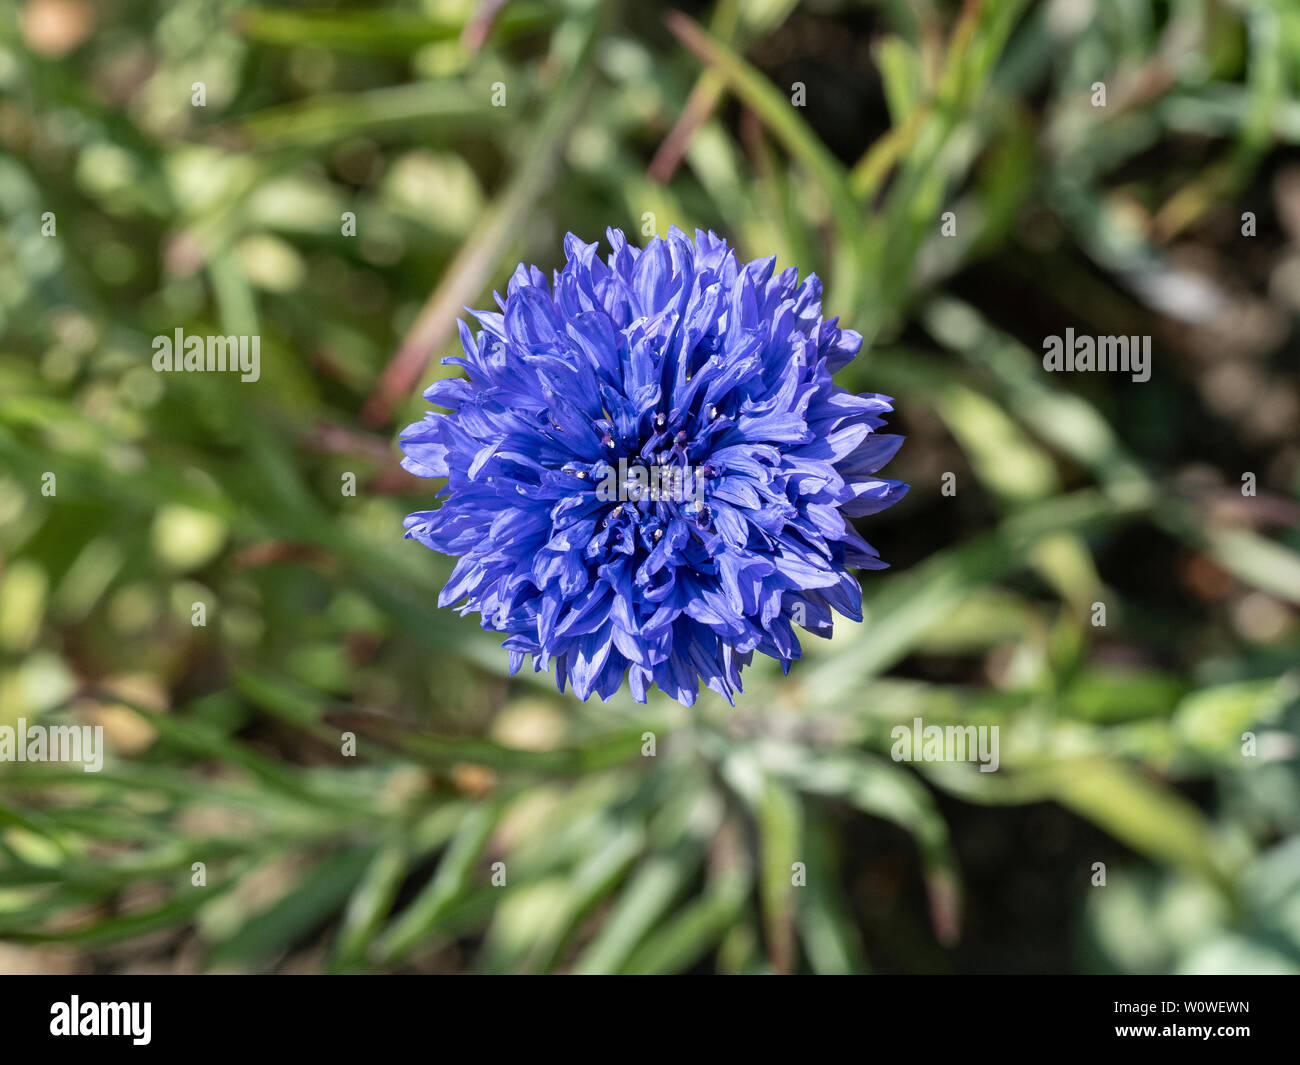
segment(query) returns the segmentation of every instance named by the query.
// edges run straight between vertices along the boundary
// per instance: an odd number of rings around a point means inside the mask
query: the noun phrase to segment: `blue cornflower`
[[[693,242],[678,229],[638,250],[612,228],[608,261],[571,234],[565,238],[566,264],[550,284],[538,268],[517,267],[498,312],[472,312],[482,327],[476,335],[461,321],[463,354],[443,361],[464,366],[469,377],[434,382],[424,397],[452,413],[427,415],[402,433],[403,467],[418,476],[448,478],[440,508],[408,515],[405,535],[458,560],[438,604],[481,614],[481,627],[506,634],[512,675],[531,653],[536,671],[553,668],[560,691],[569,679],[578,698],[613,696],[626,674],[633,697],[642,702],[651,683],[688,706],[696,700],[699,679],[731,701],[755,651],[780,659],[784,670],[801,654],[793,625],[829,637],[834,610],[861,621],[861,589],[848,568],[879,569],[886,565],[845,519],[874,513],[900,500],[908,486],[876,476],[903,438],[875,432],[892,406],[888,396],[850,393],[832,383],[832,374],[856,356],[862,337],[821,318],[821,284],[814,274],[799,284],[794,268],[774,275],[774,257],[741,265],[722,238],[697,231]]]

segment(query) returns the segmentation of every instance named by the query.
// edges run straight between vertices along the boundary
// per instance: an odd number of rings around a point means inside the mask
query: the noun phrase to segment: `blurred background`
[[[109,753],[100,774],[72,765],[0,763],[0,972],[1300,972],[1300,344],[1300,9],[1285,0],[880,0],[733,0],[665,6],[594,0],[284,4],[218,0],[17,0],[0,15],[0,721],[102,725]],[[866,621],[813,641],[789,676],[756,662],[735,711],[708,692],[693,711],[664,700],[580,704],[544,675],[509,678],[497,638],[434,604],[452,562],[401,538],[403,514],[429,506],[437,486],[400,471],[395,434],[419,415],[464,305],[489,306],[519,260],[554,269],[566,230],[595,241],[613,224],[642,240],[673,225],[715,229],[749,258],[770,255],[827,281],[827,310],[868,338],[840,384],[895,395],[905,445],[889,472],[913,485],[903,503],[859,525],[893,568],[863,577]],[[999,726],[1001,769],[890,760],[890,728],[913,721]],[[1042,340],[1065,332],[1152,337],[1152,376],[1044,373]],[[259,335],[261,380],[152,371],[153,336]]]

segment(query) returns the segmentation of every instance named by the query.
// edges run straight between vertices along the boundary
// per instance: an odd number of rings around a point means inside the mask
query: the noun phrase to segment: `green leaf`
[[[837,231],[833,271],[834,286],[827,301],[828,306],[849,308],[856,306],[859,289],[863,281],[858,263],[860,245],[859,238],[863,223],[858,205],[849,187],[847,172],[778,90],[742,58],[679,12],[670,12],[666,19],[669,29],[689,48],[721,76],[736,95],[759,115],[764,123],[806,170],[827,200]]]
[[[373,962],[388,964],[405,956],[436,931],[441,920],[466,890],[477,862],[504,810],[502,802],[480,803],[470,809],[442,858],[433,877],[411,903],[393,919],[376,942],[371,953]]]
[[[610,912],[602,921],[597,935],[580,956],[572,969],[575,974],[608,974],[620,971],[636,948],[657,926],[670,905],[683,894],[699,867],[700,851],[698,845],[684,843],[672,851],[648,856],[634,871]]]
[[[1144,776],[1121,762],[1088,758],[1059,763],[1041,771],[1048,792],[1061,803],[1097,825],[1129,847],[1154,860],[1172,864],[1207,877],[1231,898],[1236,892],[1235,885],[1210,826],[1201,812],[1191,803],[1166,786]]]
[[[647,941],[636,951],[621,971],[631,974],[675,973],[684,971],[703,957],[743,913],[751,879],[746,871],[734,869],[712,881],[704,892],[661,925],[656,935]]]
[[[229,936],[214,946],[208,962],[212,968],[248,969],[270,961],[277,953],[290,947],[297,938],[307,933],[337,911],[373,859],[375,851],[371,846],[343,851],[306,870],[300,881],[293,884],[276,903],[253,916]],[[198,894],[208,889],[192,888]]]
[[[795,960],[794,922],[796,907],[796,889],[793,885],[794,867],[801,857],[801,805],[795,792],[768,776],[764,780],[758,811],[760,862],[760,887],[769,953],[774,971],[785,974],[793,971]]]
[[[370,11],[348,10],[296,12],[255,8],[242,11],[236,17],[237,28],[246,37],[257,42],[295,47],[312,46],[366,54],[408,54],[430,43],[458,39],[466,27],[463,19],[433,18],[401,10]],[[545,5],[533,3],[513,3],[503,9],[493,21],[493,34],[499,39],[506,39],[542,28],[555,18],[554,11]]]

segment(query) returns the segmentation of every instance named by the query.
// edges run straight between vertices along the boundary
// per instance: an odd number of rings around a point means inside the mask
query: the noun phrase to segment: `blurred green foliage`
[[[372,6],[251,4],[242,0],[23,0],[0,17],[0,720],[102,724],[111,750],[101,774],[66,765],[0,764],[0,970],[373,971],[1300,971],[1300,518],[1300,423],[1293,321],[1300,302],[1300,10],[1286,1],[990,0],[967,2],[724,0],[677,15],[640,3],[425,0]],[[812,647],[788,676],[756,662],[742,703],[581,705],[532,674],[509,680],[496,638],[434,603],[452,563],[401,539],[401,518],[433,493],[396,466],[395,430],[415,418],[464,304],[483,306],[520,260],[554,267],[566,229],[593,240],[610,224],[648,236],[673,224],[722,231],[749,257],[770,255],[827,279],[829,310],[868,338],[841,384],[895,394],[907,443],[890,473],[914,484],[906,502],[863,525],[894,570],[864,576],[866,621]],[[1040,342],[1064,329],[1155,336],[1153,379],[1043,373]],[[1001,769],[891,761],[890,729],[914,720],[1000,727]],[[261,380],[152,372],[151,338],[184,332],[261,337]]]

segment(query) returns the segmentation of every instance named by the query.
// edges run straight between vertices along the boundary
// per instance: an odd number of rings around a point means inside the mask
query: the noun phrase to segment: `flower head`
[[[482,329],[459,325],[464,354],[443,360],[463,366],[469,377],[436,381],[424,397],[452,413],[429,414],[401,434],[407,471],[447,480],[440,509],[409,514],[406,535],[458,560],[438,604],[481,614],[481,627],[506,634],[512,675],[531,654],[535,670],[554,670],[560,691],[568,679],[579,698],[613,696],[624,678],[639,702],[652,684],[688,706],[694,703],[700,680],[730,701],[741,688],[740,671],[758,651],[788,666],[801,655],[794,625],[829,637],[833,610],[861,621],[861,589],[848,568],[879,569],[886,565],[845,519],[877,512],[900,499],[908,486],[876,476],[903,438],[876,432],[892,405],[885,395],[848,393],[831,376],[856,356],[862,337],[821,318],[821,284],[813,274],[799,284],[795,269],[774,274],[774,257],[741,265],[721,237],[697,231],[693,242],[676,228],[639,251],[611,228],[607,261],[571,234],[565,240],[566,263],[550,284],[538,268],[517,267],[499,312],[473,312]]]

